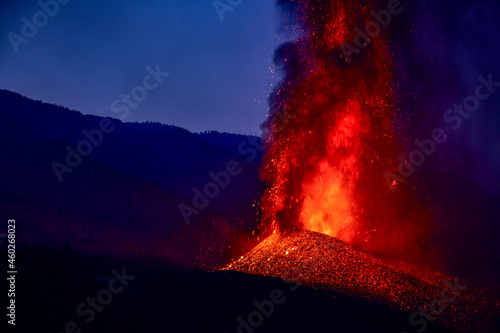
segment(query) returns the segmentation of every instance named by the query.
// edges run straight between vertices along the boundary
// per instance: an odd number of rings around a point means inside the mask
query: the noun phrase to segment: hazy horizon
[[[191,2],[155,1],[145,4],[136,0],[131,0],[119,4],[90,1],[83,3],[72,1],[53,10],[55,14],[42,24],[35,36],[13,47],[9,33],[23,38],[24,17],[32,24],[34,15],[42,10],[36,1],[5,1],[0,6],[0,30],[4,36],[0,43],[2,67],[0,74],[0,88],[19,93],[29,98],[60,105],[89,114],[113,117],[112,102],[141,83],[147,73],[145,68],[159,65],[162,71],[169,72],[170,76],[129,114],[128,121],[153,121],[176,125],[194,132],[207,130],[258,135],[260,123],[264,121],[268,110],[267,97],[281,77],[274,75],[273,54],[281,39],[277,38],[278,22],[274,1],[243,2],[223,14],[221,19],[212,2],[195,1]]]

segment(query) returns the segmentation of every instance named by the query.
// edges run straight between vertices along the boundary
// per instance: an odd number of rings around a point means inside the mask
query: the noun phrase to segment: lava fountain
[[[398,184],[394,193],[384,177],[384,172],[395,169],[398,146],[393,128],[395,92],[393,88],[397,83],[393,68],[388,37],[384,31],[365,42],[364,48],[348,61],[342,50],[348,42],[352,45],[358,28],[364,29],[368,21],[373,21],[370,11],[387,7],[387,2],[299,0],[279,0],[285,20],[301,36],[294,41],[284,44],[276,51],[275,63],[283,73],[283,79],[270,96],[270,116],[264,125],[266,148],[262,178],[270,185],[261,201],[263,225],[269,232],[301,229],[324,233],[366,250],[383,255],[390,255],[415,262],[422,260],[422,252],[429,227],[425,212],[414,199],[411,188],[406,184]]]
[[[398,84],[388,31],[370,39],[353,59],[347,59],[342,51],[344,43],[352,43],[358,31],[373,19],[369,12],[387,8],[387,3],[362,1],[280,0],[289,28],[294,26],[300,38],[282,45],[276,52],[275,62],[283,72],[283,79],[270,96],[270,118],[263,125],[266,147],[262,177],[269,185],[261,200],[263,234],[271,234],[252,250],[222,269],[248,274],[281,278],[315,288],[332,291],[388,306],[408,313],[403,325],[411,324],[417,309],[421,315],[426,303],[435,304],[453,278],[427,269],[435,265],[435,250],[430,246],[431,224],[428,212],[417,199],[410,179],[400,184],[394,179],[386,179],[385,175],[395,172],[402,149],[400,145],[401,133],[393,130],[402,126],[396,122],[406,116],[398,112]],[[439,324],[462,331],[493,331],[499,301],[488,297],[485,291],[467,288],[458,300],[447,308],[444,316],[437,310]],[[380,257],[392,257],[400,260],[389,260]]]

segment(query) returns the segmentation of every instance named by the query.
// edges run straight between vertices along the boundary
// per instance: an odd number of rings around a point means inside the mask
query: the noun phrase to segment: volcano
[[[467,282],[451,276],[423,269],[398,261],[381,259],[354,247],[336,238],[320,233],[308,231],[300,231],[288,233],[274,233],[248,253],[223,269],[250,274],[280,278],[313,288],[349,295],[408,312],[410,325],[418,327],[408,330],[413,331],[427,327],[426,321],[435,322],[452,329],[472,331],[490,331],[494,324],[491,318],[495,318],[499,311],[499,301],[489,296],[485,291],[469,287]]]

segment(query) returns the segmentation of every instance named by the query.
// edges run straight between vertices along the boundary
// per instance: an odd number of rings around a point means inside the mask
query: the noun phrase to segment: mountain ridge
[[[103,134],[102,142],[94,147],[91,154],[82,158],[82,162],[59,183],[52,167],[54,160],[64,164],[68,146],[76,151],[78,142],[88,139],[81,132],[99,128],[99,122],[107,118],[84,114],[66,108],[31,100],[16,93],[0,90],[0,140],[5,143],[0,149],[2,219],[15,217],[25,221],[27,230],[22,236],[30,244],[51,244],[60,247],[65,244],[83,251],[113,254],[129,251],[134,254],[166,256],[187,264],[219,265],[236,251],[249,245],[250,234],[256,224],[256,203],[263,185],[258,178],[257,162],[249,163],[246,157],[204,140],[197,135],[179,127],[169,125],[124,123],[119,120],[112,120],[116,128],[111,134]],[[234,160],[240,164],[244,172],[231,180],[229,185],[187,224],[178,208],[180,204],[192,205],[195,188],[203,188],[211,179],[209,173],[223,170],[228,162]],[[245,238],[243,246],[235,246]],[[231,142],[222,142],[229,147]]]

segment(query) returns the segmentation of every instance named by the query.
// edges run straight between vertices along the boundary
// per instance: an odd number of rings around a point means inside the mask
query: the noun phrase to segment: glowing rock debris
[[[409,313],[417,312],[420,308],[427,307],[434,299],[440,299],[442,290],[447,288],[447,280],[454,286],[454,277],[418,268],[401,262],[381,260],[367,253],[356,249],[344,242],[323,234],[307,231],[288,233],[286,236],[276,233],[267,238],[248,254],[223,269],[246,273],[280,278],[306,286],[338,292],[396,308]],[[465,290],[449,291],[447,297],[456,296],[454,302],[446,305],[446,309],[438,317],[438,322],[443,325],[469,331],[481,331],[491,326],[500,309],[498,301],[483,291],[467,286]],[[466,281],[458,280],[458,285],[463,285]]]
[[[261,227],[267,235],[276,230],[310,230],[330,235],[374,253],[382,254],[399,253],[401,259],[413,260],[428,228],[424,213],[415,202],[411,191],[397,191],[394,195],[383,174],[395,167],[398,148],[393,129],[394,71],[387,39],[383,33],[373,39],[349,64],[339,46],[344,42],[353,42],[356,27],[363,27],[370,18],[369,10],[388,5],[381,2],[371,4],[373,8],[366,7],[364,1],[324,1],[300,0],[286,2],[294,9],[285,14],[287,23],[300,37],[281,46],[276,52],[276,63],[285,76],[270,96],[270,119],[264,126],[266,147],[262,177],[270,186],[261,199],[262,219]]]

